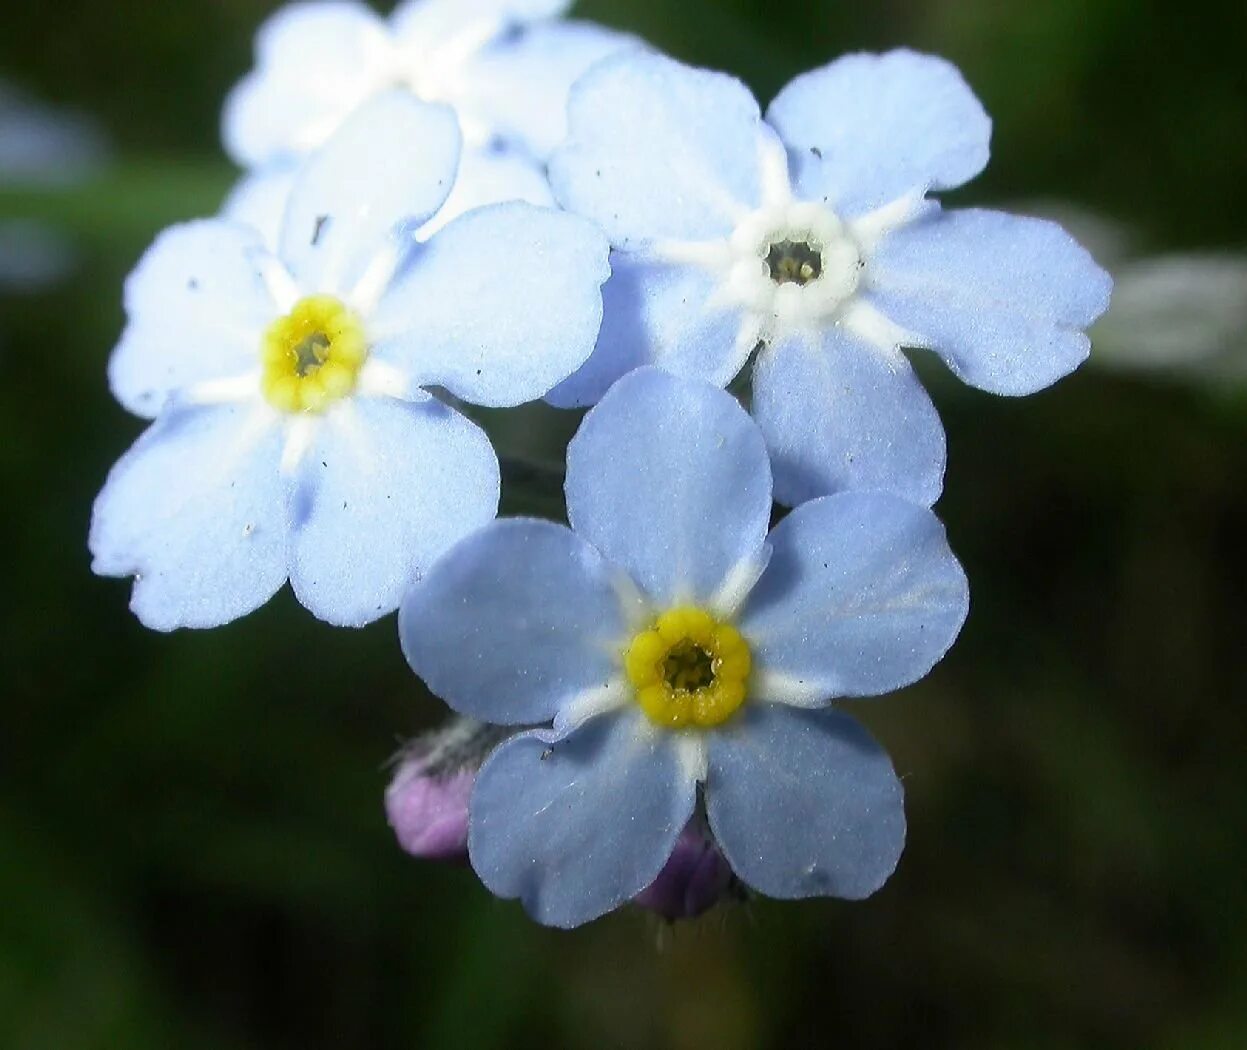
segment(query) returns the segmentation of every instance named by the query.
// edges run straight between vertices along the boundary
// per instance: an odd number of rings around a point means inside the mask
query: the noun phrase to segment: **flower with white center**
[[[933,349],[963,381],[985,390],[1014,396],[1038,391],[1079,366],[1090,350],[1084,331],[1107,307],[1111,281],[1082,248],[1054,223],[980,210],[945,211],[925,194],[962,185],[983,169],[989,156],[990,120],[954,66],[933,57],[898,50],[884,55],[854,54],[792,81],[763,115],[740,81],[647,53],[604,60],[577,82],[569,103],[569,138],[551,160],[551,184],[560,203],[601,223],[615,247],[599,345],[587,365],[548,398],[559,406],[591,405],[622,374],[645,363],[726,386],[758,347],[751,406],[771,452],[777,501],[791,505],[850,486],[885,489],[929,505],[941,491],[945,454],[943,427],[901,348]]]
[[[598,60],[636,42],[630,37],[592,24],[561,20],[572,0],[406,0],[386,20],[363,3],[344,0],[291,3],[268,18],[256,37],[256,68],[233,89],[224,111],[222,129],[226,150],[245,168],[292,160],[320,146],[355,109],[377,94],[402,86],[424,100],[453,105],[469,148],[503,140],[543,160],[564,137],[567,93],[575,79]]]
[[[455,175],[461,139],[453,112],[396,91],[364,106],[301,171],[291,193],[275,252],[250,228],[217,219],[173,227],[157,239],[126,284],[127,327],[109,365],[112,390],[126,408],[155,421],[114,468],[96,503],[89,537],[96,573],[136,577],[131,608],[154,629],[221,625],[262,605],[289,579],[298,599],[323,621],[359,626],[396,609],[407,585],[451,543],[495,516],[499,491],[498,461],[483,431],[423,389],[434,385],[479,406],[513,406],[539,397],[584,362],[598,330],[609,246],[590,222],[565,213],[520,203],[494,205],[463,215],[421,245],[411,238],[443,204]]]
[[[931,510],[884,492],[846,491],[804,504],[767,535],[773,495],[767,452],[758,427],[731,396],[709,384],[645,367],[620,380],[587,416],[568,450],[566,496],[571,529],[532,519],[498,520],[453,546],[405,597],[399,620],[403,648],[415,672],[457,711],[497,724],[553,726],[522,732],[499,746],[481,768],[471,800],[469,842],[471,862],[491,892],[518,898],[541,923],[573,927],[617,907],[654,882],[698,806],[699,784],[711,832],[739,879],[771,897],[867,897],[890,876],[904,844],[902,788],[885,754],[853,719],[829,706],[834,699],[884,694],[922,678],[950,647],[968,611],[966,580]]]

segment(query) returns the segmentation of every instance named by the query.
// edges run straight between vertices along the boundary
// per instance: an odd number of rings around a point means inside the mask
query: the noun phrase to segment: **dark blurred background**
[[[1242,316],[1247,280],[1214,293],[1181,259],[1247,247],[1247,17],[1241,4],[1108,0],[751,3],[746,0],[585,0],[578,14],[641,33],[679,57],[739,73],[766,100],[793,75],[851,49],[914,45],[957,62],[997,122],[990,171],[954,200],[1070,213],[1114,270],[1180,252],[1173,281],[1136,294],[1153,321],[1105,327],[1093,363],[1049,392],[1017,402],[977,394],[926,368],[949,430],[950,474],[940,511],[972,580],[972,617],[953,654],[919,687],[857,708],[889,748],[907,786],[910,838],[897,876],[869,902],[748,903],[671,930],[632,910],[569,934],[541,929],[485,892],[466,869],[418,863],[399,852],[381,814],[386,760],[398,741],[441,717],[402,662],[392,619],[355,633],[320,625],[287,595],[224,630],[162,636],[145,631],[126,610],[128,584],[92,577],[84,544],[91,502],[110,465],[142,428],[110,399],[103,369],[121,325],[121,280],[167,222],[213,212],[234,176],[216,144],[220,101],[250,64],[251,33],[273,5],[248,0],[79,0],[7,7],[0,39],[0,79],[47,105],[89,117],[95,129],[81,175],[52,188],[19,176],[0,184],[0,244],[16,277],[0,295],[0,690],[0,1046],[7,1048],[635,1047],[1216,1048],[1247,1047],[1247,572],[1247,333],[1220,318]],[[1158,323],[1185,308],[1188,323],[1159,367],[1141,367]],[[42,257],[32,244],[52,252],[51,275],[22,273]]]

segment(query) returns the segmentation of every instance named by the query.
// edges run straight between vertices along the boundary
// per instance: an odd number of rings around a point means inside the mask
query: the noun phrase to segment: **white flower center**
[[[757,313],[772,315],[781,326],[803,326],[827,321],[856,293],[864,264],[861,248],[832,210],[808,202],[792,202],[751,212],[734,230],[730,240],[732,260],[729,282],[733,297]]]

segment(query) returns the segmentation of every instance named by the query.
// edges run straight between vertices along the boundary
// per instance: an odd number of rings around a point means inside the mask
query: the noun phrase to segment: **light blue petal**
[[[566,490],[569,519],[574,529],[602,552],[608,561],[623,568],[657,604],[707,600],[715,594],[734,569],[758,554],[764,542],[771,506],[771,478],[763,437],[753,422],[732,396],[702,381],[674,377],[658,369],[644,368],[621,379],[587,415],[568,448]]]
[[[417,240],[425,241],[462,214],[486,205],[518,200],[545,207],[553,207],[555,203],[544,172],[536,163],[517,151],[509,149],[493,148],[487,149],[467,148],[463,152],[454,185],[444,205],[417,233]]]
[[[296,158],[320,146],[362,102],[374,92],[390,51],[389,32],[383,20],[365,4],[333,0],[329,2],[287,4],[265,22],[257,35],[257,67],[232,90],[223,111],[222,132],[226,152],[241,166],[260,166]]]
[[[714,835],[737,876],[764,895],[786,899],[823,896],[862,900],[879,889],[894,871],[903,849],[906,829],[902,787],[887,755],[856,721],[837,711],[803,711],[780,705],[748,705],[743,715],[709,737],[707,778],[705,790],[707,812]]]
[[[497,724],[530,724],[552,720],[573,699],[604,686],[620,676],[620,654],[628,632],[610,568],[593,548],[562,525],[527,519],[496,521],[458,543],[407,593],[399,617],[400,638],[409,663],[431,690],[458,711]]]
[[[935,212],[931,217],[900,230],[883,240],[870,264],[871,301],[892,320],[926,341],[961,379],[971,385],[997,394],[1024,395],[1044,388],[1076,369],[1087,358],[1091,344],[1083,331],[1106,311],[1113,281],[1061,227],[1049,221],[981,210]]]
[[[789,506],[845,489],[880,489],[929,506],[940,497],[945,461],[945,435],[936,410],[907,360],[899,353],[881,352],[840,329],[829,329],[806,338],[794,338],[761,351],[753,373],[753,413],[766,439],[775,480],[775,500]]]
[[[527,733],[501,745],[485,763],[476,782],[470,810],[469,849],[473,866],[490,892],[505,898],[520,898],[529,914],[542,924],[568,928],[590,921],[622,905],[655,880],[693,810],[697,783],[682,767],[673,734],[653,728],[635,708],[594,719],[560,742],[548,733]]]
[[[437,56],[453,49],[462,40],[476,40],[492,32],[501,35],[532,22],[561,15],[571,8],[573,0],[407,0],[396,7],[391,17],[391,23],[398,39],[409,50],[420,55]]]
[[[522,31],[500,39],[465,63],[461,88],[454,100],[460,111],[481,120],[496,136],[527,149],[535,158],[547,158],[566,136],[568,95],[573,84],[593,64],[620,50],[641,46],[635,38],[591,23],[558,21],[529,26]]]
[[[612,275],[603,288],[603,323],[593,354],[577,373],[554,389],[546,400],[557,407],[569,408],[595,404],[618,378],[640,366],[655,365],[674,374],[703,379],[724,388],[742,368],[754,345],[737,342],[744,314],[740,308],[711,302],[719,281],[702,268],[660,262],[644,255],[618,251],[611,254]]]
[[[588,358],[601,323],[601,286],[609,274],[607,241],[591,222],[566,213],[515,202],[479,208],[457,219],[420,248],[386,294],[369,329],[377,340],[376,357],[396,364],[421,385],[436,384],[475,404],[511,407],[540,397],[576,370]]]
[[[184,409],[175,407],[163,414],[116,464],[94,506],[89,543],[97,575],[136,577],[130,606],[145,626],[166,631],[181,627],[213,627],[232,621],[265,603],[286,580],[288,532],[287,487],[278,475],[283,433],[267,413],[250,406],[219,406]]]
[[[944,528],[931,511],[886,493],[846,492],[809,502],[797,508],[769,534],[772,558],[741,612],[737,625],[752,647],[758,695],[803,706],[819,706],[836,697],[869,696],[891,692],[922,678],[951,647],[968,613],[968,589],[965,575],[947,543]]]
[[[462,142],[454,112],[446,106],[425,104],[403,90],[378,95],[355,112],[317,153],[302,167],[291,194],[281,232],[281,256],[306,292],[349,293],[381,252],[409,242],[412,232],[440,208],[453,186]]]
[[[636,249],[655,239],[701,240],[728,237],[742,211],[756,207],[760,198],[759,171],[760,116],[756,102],[743,84],[727,75],[687,67],[659,55],[631,51],[599,62],[572,87],[568,110],[569,138],[551,159],[550,174],[555,196],[566,208],[586,215],[601,224],[616,247]]]
[[[802,197],[827,201],[842,215],[857,216],[916,191],[950,189],[969,181],[987,166],[992,122],[956,68],[940,58],[898,49],[884,54],[853,54],[794,79],[770,106],[766,117],[789,146]]]
[[[416,233],[416,240],[425,240],[459,216],[484,205],[521,199],[535,205],[553,207],[554,200],[543,170],[533,161],[514,149],[464,149],[452,190],[443,205]],[[236,184],[222,208],[222,216],[236,222],[251,226],[260,231],[266,244],[276,248],[287,204],[299,170],[296,164],[275,164],[243,176]]]
[[[495,517],[499,493],[498,463],[485,433],[455,411],[431,399],[416,403],[387,399],[353,398],[328,414],[301,466],[300,486],[297,494],[291,582],[300,601],[320,619],[343,626],[361,626],[397,609],[408,587],[453,543]]]
[[[277,163],[243,175],[235,184],[221,207],[221,217],[230,221],[251,227],[260,234],[264,244],[276,252],[287,203],[298,173],[298,166],[290,163]]]
[[[157,416],[170,394],[194,383],[240,375],[259,368],[259,351],[264,330],[279,313],[260,273],[260,263],[267,255],[258,233],[248,228],[216,219],[172,226],[157,238],[125,283],[127,325],[109,363],[109,382],[115,396],[129,410],[148,419]]]

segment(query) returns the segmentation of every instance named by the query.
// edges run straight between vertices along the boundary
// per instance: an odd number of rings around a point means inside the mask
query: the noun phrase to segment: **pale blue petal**
[[[496,136],[526,148],[534,157],[546,159],[566,136],[568,95],[574,82],[595,63],[616,52],[640,46],[635,38],[591,23],[558,21],[535,25],[499,40],[465,63],[461,90],[456,93],[455,102],[460,111],[479,119]]]
[[[957,69],[941,58],[898,49],[884,54],[852,54],[794,79],[769,107],[767,117],[789,147],[802,197],[829,202],[841,215],[857,216],[913,192],[954,188],[972,179],[986,166],[990,151],[991,121]]]
[[[935,350],[961,379],[971,385],[997,394],[1024,395],[1044,388],[1076,369],[1087,358],[1091,343],[1083,331],[1108,309],[1112,279],[1073,238],[1054,222],[981,210],[938,212],[885,238],[870,263],[870,300],[891,319]]]
[[[400,638],[409,663],[430,689],[456,710],[496,724],[531,724],[550,720],[576,698],[606,686],[620,676],[620,653],[629,640],[612,569],[591,546],[561,525],[529,519],[498,520],[455,545],[407,594],[399,616]]]
[[[425,240],[463,214],[486,205],[518,200],[545,207],[553,207],[555,203],[543,170],[536,163],[515,150],[468,148],[463,152],[453,188],[444,205],[417,233],[418,240]]]
[[[885,493],[847,492],[808,502],[792,511],[770,534],[771,560],[742,609],[737,625],[751,645],[760,696],[806,706],[820,706],[833,698],[880,695],[921,679],[951,647],[969,611],[967,578],[948,546],[943,526],[930,510]]]
[[[499,494],[498,462],[484,432],[455,411],[431,399],[416,403],[387,399],[353,398],[327,414],[315,442],[302,461],[297,498],[291,581],[298,599],[320,619],[343,626],[361,626],[397,609],[408,587],[453,543],[494,518]]]
[[[837,711],[803,711],[781,705],[753,704],[721,731],[709,735],[706,807],[713,833],[737,877],[765,895],[786,899],[824,896],[863,900],[879,889],[894,871],[903,849],[906,829],[901,785],[885,752],[856,721]]]
[[[298,172],[298,166],[290,163],[278,163],[243,175],[235,184],[222,206],[221,217],[252,228],[259,232],[265,245],[276,252],[287,204]]]
[[[414,230],[442,206],[454,183],[461,143],[456,116],[447,106],[425,104],[403,90],[378,95],[358,110],[302,168],[293,187],[281,233],[280,254],[305,290],[347,294],[381,252],[409,241]]]
[[[460,40],[476,40],[493,35],[503,36],[518,26],[564,14],[572,7],[573,0],[406,0],[397,6],[391,17],[391,23],[398,39],[410,50],[419,55],[436,56],[454,49]]]
[[[758,106],[746,87],[732,76],[691,68],[650,52],[629,52],[597,63],[572,89],[568,110],[569,137],[551,159],[550,174],[555,195],[566,208],[586,215],[601,224],[616,247],[636,249],[655,239],[705,240],[729,236],[742,212],[756,207],[760,198],[759,142],[762,130]]]
[[[892,492],[927,506],[935,502],[941,493],[945,459],[944,430],[935,409],[908,361],[898,352],[882,352],[840,329],[829,329],[806,338],[794,338],[761,351],[754,368],[752,412],[766,439],[771,458],[776,501],[791,506],[844,489],[877,489]]]
[[[283,435],[269,413],[250,405],[169,409],[152,425],[114,467],[94,506],[89,542],[96,574],[135,577],[131,608],[145,625],[158,630],[217,626],[233,620],[264,604],[286,580],[288,533],[287,488],[278,474]]]
[[[126,327],[109,363],[109,382],[115,396],[130,412],[153,419],[173,392],[198,382],[240,375],[259,368],[259,351],[263,332],[279,313],[259,270],[268,254],[256,231],[229,222],[208,220],[171,227],[157,238],[125,283]]]
[[[459,216],[484,205],[520,199],[539,206],[553,207],[555,203],[543,170],[533,161],[514,149],[464,149],[452,189],[444,204],[416,233],[417,240],[425,240]],[[299,170],[297,165],[278,164],[244,175],[237,183],[222,207],[222,217],[259,229],[266,244],[276,248],[287,204]]]
[[[655,368],[644,368],[621,379],[587,415],[568,449],[566,489],[568,515],[572,526],[659,604],[710,600],[737,566],[757,555],[764,542],[771,509],[771,476],[761,432],[732,396],[702,381],[678,378]]]
[[[378,90],[392,48],[385,22],[365,4],[336,1],[314,3],[292,3],[280,9],[265,22],[257,36],[257,67],[232,90],[223,112],[222,131],[225,149],[241,166],[261,166],[298,157],[320,146],[364,100]]]
[[[638,367],[653,364],[671,373],[705,380],[724,388],[742,368],[754,344],[737,340],[744,317],[741,308],[711,300],[720,284],[714,275],[701,268],[661,262],[643,255],[618,251],[611,254],[612,275],[603,288],[603,324],[592,356],[577,373],[554,389],[546,400],[558,407],[569,408],[595,404],[617,379]]]
[[[546,733],[527,733],[501,745],[485,763],[476,782],[470,810],[469,847],[472,865],[490,892],[505,898],[520,898],[529,914],[543,924],[566,928],[583,924],[620,906],[655,880],[695,806],[696,782],[682,767],[673,734],[654,729],[635,708],[594,719],[561,741]]]
[[[389,289],[369,329],[377,340],[376,357],[398,365],[420,385],[439,385],[473,404],[512,406],[539,398],[577,369],[589,356],[601,323],[601,286],[609,274],[609,246],[599,230],[585,219],[564,212],[513,202],[479,208],[460,217],[422,246]]]

